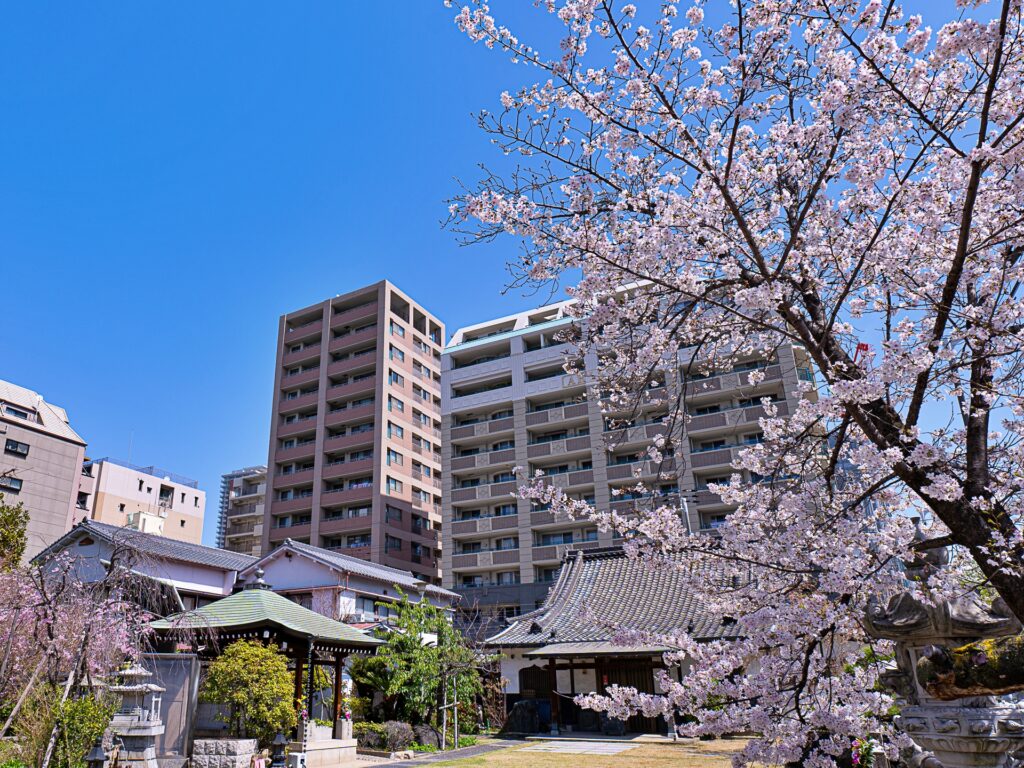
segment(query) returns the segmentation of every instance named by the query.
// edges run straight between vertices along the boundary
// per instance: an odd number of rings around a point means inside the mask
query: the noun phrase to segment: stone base
[[[307,743],[304,755],[306,768],[334,768],[338,766],[357,762],[357,741],[353,739],[332,739]],[[291,765],[292,757],[296,758],[296,765],[301,765],[301,746],[293,743],[289,756],[289,765]]]
[[[1015,764],[1008,761],[1024,754],[1024,707],[1009,705],[999,705],[988,707],[968,707],[929,704],[903,707],[898,723],[919,747],[931,753],[947,768],[998,768]]]
[[[193,768],[249,768],[252,756],[257,750],[257,743],[255,739],[196,739],[193,744],[193,751],[192,764]]]

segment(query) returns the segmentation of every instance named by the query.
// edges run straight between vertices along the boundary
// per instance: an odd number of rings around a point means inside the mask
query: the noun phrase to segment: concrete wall
[[[180,483],[106,461],[93,464],[95,480],[95,492],[92,502],[92,518],[112,525],[125,526],[136,515],[142,515],[145,521],[144,525],[133,525],[141,530],[192,543],[201,543],[206,501],[205,491]],[[159,499],[161,487],[171,488],[169,505],[162,506]]]

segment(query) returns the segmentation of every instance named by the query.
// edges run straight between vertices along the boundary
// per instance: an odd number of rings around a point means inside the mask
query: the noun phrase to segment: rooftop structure
[[[442,323],[390,282],[383,281],[280,317],[268,464],[268,495],[262,536],[264,553],[292,539],[415,573],[419,579],[436,582],[440,579],[439,527],[441,512],[440,413],[439,370],[444,331]]]
[[[30,558],[61,536],[70,526],[76,514],[83,479],[81,473],[86,443],[71,426],[66,410],[47,401],[37,392],[0,380],[0,429],[2,433],[3,451],[0,455],[0,492],[8,504],[22,503],[29,514],[26,557]]]
[[[79,502],[90,518],[119,527],[125,526],[144,532],[198,544],[202,538],[206,499],[205,491],[199,489],[197,481],[155,466],[141,466],[110,457],[85,461],[82,472],[92,480],[91,493],[83,495]]]

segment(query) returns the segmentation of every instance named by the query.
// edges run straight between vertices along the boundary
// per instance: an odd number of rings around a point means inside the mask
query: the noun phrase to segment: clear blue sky
[[[0,258],[3,276],[0,377],[30,388],[68,409],[73,425],[88,440],[90,456],[130,457],[196,478],[208,494],[206,541],[214,532],[219,476],[234,467],[266,462],[277,319],[280,314],[386,277],[413,295],[453,327],[529,307],[537,300],[519,293],[502,297],[506,260],[514,256],[514,242],[463,248],[440,226],[458,177],[471,181],[495,152],[469,114],[480,107],[496,107],[501,90],[528,76],[458,33],[440,0],[406,0],[389,4],[340,2],[27,3],[6,5],[0,32]],[[514,0],[512,18],[538,15],[525,0]]]

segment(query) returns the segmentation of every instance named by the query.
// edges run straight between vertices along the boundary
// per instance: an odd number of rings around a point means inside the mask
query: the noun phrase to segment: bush
[[[56,746],[54,764],[59,768],[86,768],[85,757],[92,747],[97,738],[101,736],[109,725],[112,717],[117,708],[116,698],[110,695],[98,697],[87,695],[81,698],[69,699],[57,707],[58,738]]]
[[[200,700],[227,706],[228,714],[225,718],[230,735],[239,738],[256,738],[262,748],[268,746],[278,731],[287,731],[296,723],[296,714],[293,703],[292,681],[285,658],[276,648],[265,646],[256,641],[239,640],[226,647],[222,655],[211,664],[200,693]]]
[[[383,724],[385,743],[385,748],[390,751],[398,751],[408,749],[415,741],[415,735],[412,726],[407,723],[399,721],[388,721]]]
[[[357,740],[358,746],[367,749],[380,750],[384,749],[384,724],[362,721],[353,723],[353,735]]]
[[[437,746],[432,745],[414,744],[409,748],[413,751],[419,753],[434,753],[439,751]],[[4,768],[1,765],[0,768]]]

